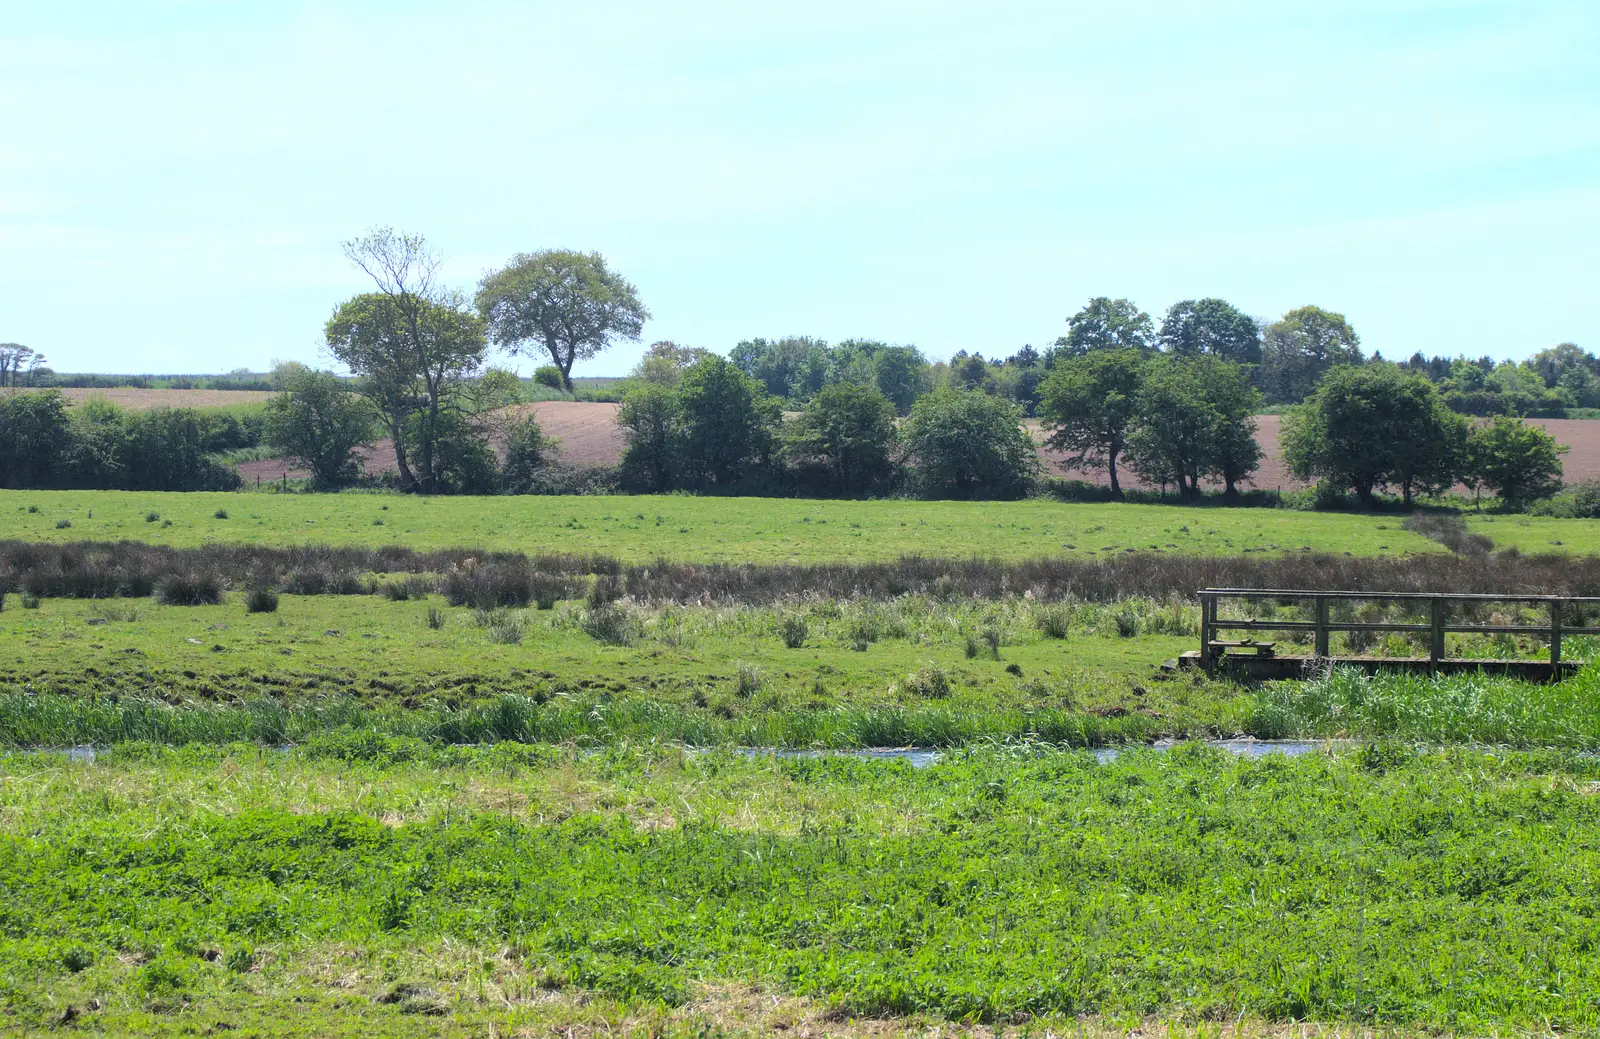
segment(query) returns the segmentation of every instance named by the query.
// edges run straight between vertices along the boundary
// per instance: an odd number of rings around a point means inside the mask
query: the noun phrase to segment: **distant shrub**
[[[163,578],[156,584],[154,591],[156,600],[164,605],[186,606],[215,605],[222,602],[226,585],[220,576],[212,573],[193,572],[185,574],[173,574]]]
[[[258,586],[248,590],[245,597],[246,608],[248,613],[273,613],[278,609],[279,597],[275,591],[266,587]]]
[[[381,585],[382,594],[391,601],[403,601],[424,599],[434,591],[434,582],[421,575],[410,574],[399,579],[385,582]]]
[[[1572,513],[1574,518],[1587,519],[1600,519],[1600,480],[1589,480],[1571,487]]]
[[[68,529],[72,527],[72,522],[68,519],[61,519],[56,521],[55,525],[55,529],[59,530],[64,529]]]
[[[544,365],[537,368],[533,375],[534,382],[540,385],[559,390],[564,388],[563,378],[560,369],[553,365]]]
[[[30,592],[23,592],[20,597],[20,604],[23,609],[28,610],[38,609],[41,605],[42,600],[39,596]]]

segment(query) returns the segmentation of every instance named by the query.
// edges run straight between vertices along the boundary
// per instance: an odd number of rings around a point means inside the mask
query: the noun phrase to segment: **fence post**
[[[1560,600],[1551,600],[1550,605],[1550,661],[1554,678],[1554,673],[1558,668],[1561,661],[1562,615],[1562,604]]]
[[[1315,607],[1315,656],[1319,658],[1329,658],[1328,606],[1327,599],[1323,596],[1317,596],[1314,601]]]
[[[1436,596],[1431,601],[1431,619],[1430,662],[1435,664],[1443,659],[1445,651],[1445,623],[1446,605],[1444,597]]]
[[[1202,667],[1209,669],[1210,663],[1210,645],[1213,635],[1213,626],[1215,603],[1214,597],[1202,590],[1199,594],[1201,602],[1201,659]]]

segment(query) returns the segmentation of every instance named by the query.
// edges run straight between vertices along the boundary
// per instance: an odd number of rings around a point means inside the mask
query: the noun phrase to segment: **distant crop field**
[[[1400,528],[1400,518],[1266,509],[1123,504],[1065,504],[1035,500],[1012,502],[835,501],[677,496],[485,497],[426,498],[376,494],[280,495],[245,493],[44,492],[0,491],[0,538],[51,541],[131,539],[178,546],[223,542],[263,544],[404,545],[419,549],[463,547],[541,552],[604,553],[627,561],[838,562],[885,560],[910,554],[1008,559],[1129,552],[1212,554],[1313,551],[1388,556],[1443,550],[1437,543]]]
[[[66,388],[58,391],[71,402],[76,403],[95,398],[101,398],[124,409],[136,411],[160,407],[183,408],[215,408],[266,403],[275,394],[263,391],[190,389],[97,388]]]

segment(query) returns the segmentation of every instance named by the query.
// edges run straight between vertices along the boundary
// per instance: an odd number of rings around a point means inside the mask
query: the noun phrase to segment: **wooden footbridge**
[[[1288,589],[1213,588],[1197,592],[1201,607],[1200,649],[1182,655],[1179,665],[1261,679],[1298,677],[1308,665],[1329,664],[1355,666],[1370,671],[1401,669],[1426,672],[1483,671],[1540,680],[1555,680],[1577,669],[1576,663],[1561,658],[1563,636],[1600,634],[1600,627],[1582,626],[1583,616],[1600,604],[1600,598],[1486,594],[1452,594],[1409,592],[1361,592]],[[1448,634],[1513,635],[1548,643],[1548,659],[1512,659],[1447,656]],[[1330,635],[1337,632],[1353,633],[1427,635],[1428,656],[1392,657],[1330,654]],[[1418,621],[1332,619],[1331,608],[1355,601],[1370,603],[1402,603],[1427,619]],[[1300,606],[1310,619],[1222,617],[1221,605],[1229,599]],[[1536,623],[1468,623],[1454,615],[1479,612],[1490,605],[1524,608],[1536,605],[1545,616]],[[1221,633],[1254,632],[1312,634],[1310,653],[1280,654],[1276,642],[1244,638],[1224,639]]]

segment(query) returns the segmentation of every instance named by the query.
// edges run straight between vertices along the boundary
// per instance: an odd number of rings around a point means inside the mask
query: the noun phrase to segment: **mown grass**
[[[1593,1032],[1600,1023],[1600,955],[1594,941],[1600,897],[1600,765],[1581,759],[1455,751],[1419,754],[1384,745],[1357,752],[1250,761],[1193,748],[1125,755],[1112,763],[1027,745],[954,752],[926,771],[878,761],[757,759],[632,746],[584,756],[554,747],[435,751],[414,742],[336,738],[283,755],[243,747],[179,752],[132,748],[88,765],[46,756],[0,758],[0,883],[7,895],[0,938],[0,992],[7,1032],[46,1030],[63,1019],[111,1034],[216,1030],[248,1034],[345,1029],[358,1013],[366,1035],[477,1028],[480,1034],[593,1022],[585,1004],[624,1019],[742,1025],[711,1010],[736,992],[833,1011],[842,1032],[851,1014],[1016,1023],[1076,1032],[1073,1021],[1312,1021],[1471,1033]]]
[[[1023,559],[1062,553],[1085,556],[1135,551],[1218,555],[1309,550],[1370,556],[1443,551],[1434,541],[1400,528],[1394,517],[1240,508],[1204,508],[1133,504],[1063,504],[1044,501],[994,502],[840,501],[672,496],[486,497],[429,498],[376,494],[284,495],[224,493],[32,492],[0,490],[0,537],[53,542],[86,539],[133,539],[180,547],[222,542],[287,546],[309,543],[370,546],[401,545],[419,549],[469,547],[530,552],[603,553],[628,561],[837,562],[888,560],[907,554]],[[163,518],[161,523],[144,522],[151,511]],[[213,518],[220,507],[230,519]],[[57,532],[60,519],[73,524]]]

